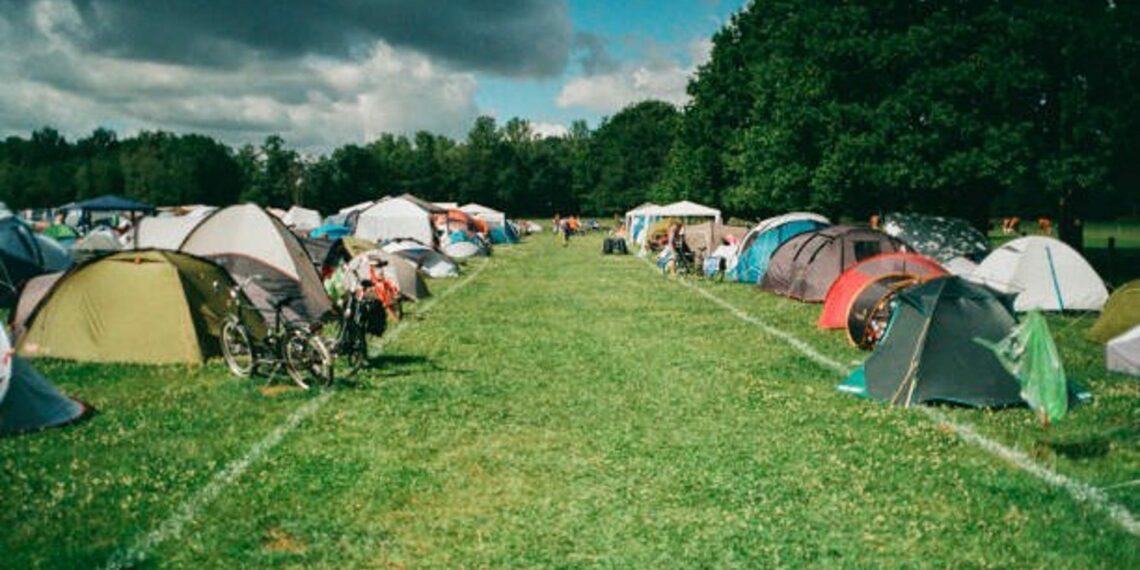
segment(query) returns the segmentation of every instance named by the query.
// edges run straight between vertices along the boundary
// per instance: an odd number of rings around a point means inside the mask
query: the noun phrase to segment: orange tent
[[[825,298],[823,310],[817,324],[820,329],[841,328],[846,327],[848,308],[865,285],[879,277],[886,275],[909,275],[923,280],[946,274],[946,270],[934,260],[920,254],[905,252],[874,256],[852,266],[842,273],[831,285]]]
[[[486,235],[490,231],[485,221],[474,217],[458,209],[449,209],[447,215],[449,230],[461,230],[470,231]]]

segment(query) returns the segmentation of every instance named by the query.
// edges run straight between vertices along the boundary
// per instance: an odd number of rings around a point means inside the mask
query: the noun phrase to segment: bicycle
[[[342,306],[336,321],[322,330],[326,335],[326,343],[336,363],[342,355],[348,368],[341,375],[353,376],[368,362],[373,362],[379,357],[381,346],[379,340],[386,330],[389,318],[396,320],[402,318],[402,304],[400,300],[398,286],[389,279],[376,271],[376,267],[382,267],[387,263],[382,260],[369,260],[369,277],[356,282],[352,289],[341,301]]]
[[[262,334],[254,335],[242,314],[258,310],[248,303],[241,284],[235,284],[228,291],[228,311],[221,329],[221,341],[223,356],[229,371],[239,377],[250,377],[268,368],[269,382],[283,366],[294,384],[303,389],[308,389],[314,384],[329,385],[335,380],[331,354],[321,338],[299,324],[286,321],[283,316],[284,307],[299,298],[292,295],[272,301],[274,316],[272,325]],[[247,284],[255,278],[246,279]]]

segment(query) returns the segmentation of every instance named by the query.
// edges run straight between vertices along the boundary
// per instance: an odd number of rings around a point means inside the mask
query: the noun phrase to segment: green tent
[[[218,333],[227,308],[227,290],[233,282],[224,269],[210,261],[186,254],[168,251],[145,250],[115,253],[79,266],[58,280],[31,314],[26,331],[17,343],[17,351],[26,356],[57,357],[84,361],[150,363],[199,363],[209,356],[219,354]]]
[[[1140,324],[1140,278],[1129,282],[1117,289],[1109,298],[1104,306],[1102,314],[1089,331],[1087,336],[1091,340],[1104,343]]]

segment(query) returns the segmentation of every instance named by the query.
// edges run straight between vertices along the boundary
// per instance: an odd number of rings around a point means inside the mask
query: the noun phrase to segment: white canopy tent
[[[715,223],[721,224],[721,211],[717,209],[709,207],[686,200],[681,201],[662,206],[650,212],[660,217],[695,218],[713,218]]]

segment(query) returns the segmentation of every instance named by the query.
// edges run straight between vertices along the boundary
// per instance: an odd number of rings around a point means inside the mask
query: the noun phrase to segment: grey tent
[[[759,284],[765,290],[807,302],[822,302],[832,284],[846,269],[859,262],[877,255],[905,250],[903,244],[897,239],[871,229],[840,225],[799,234],[782,244],[772,255],[767,268]]]
[[[6,334],[0,330],[0,353],[4,361],[0,365],[0,435],[8,435],[68,424],[81,418],[88,410],[83,404],[63,395],[49,382],[41,376],[27,360],[11,354]]]

